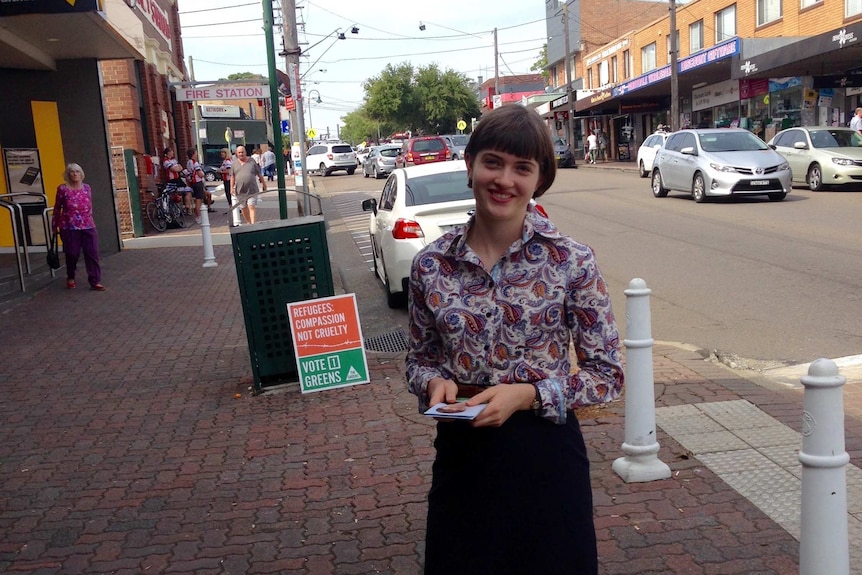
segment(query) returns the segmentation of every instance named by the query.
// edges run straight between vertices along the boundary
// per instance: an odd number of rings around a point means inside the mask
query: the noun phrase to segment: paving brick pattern
[[[103,260],[105,293],[64,289],[60,278],[34,297],[0,312],[0,573],[41,575],[68,574],[421,574],[426,504],[433,453],[434,426],[416,413],[416,401],[404,390],[402,354],[369,353],[371,384],[303,395],[291,384],[253,397],[247,342],[230,246],[215,246],[218,268],[202,268],[202,248],[131,249]],[[586,413],[582,423],[590,451],[602,575],[734,574],[785,575],[797,572],[798,542],[659,429],[660,458],[672,468],[672,478],[643,484],[625,484],[611,470],[611,463],[622,454],[624,401]],[[654,349],[657,405],[668,406],[745,398],[798,432],[802,395],[791,390],[769,389],[704,360],[694,352],[663,344]],[[857,421],[848,417],[848,452],[858,461],[861,432]]]

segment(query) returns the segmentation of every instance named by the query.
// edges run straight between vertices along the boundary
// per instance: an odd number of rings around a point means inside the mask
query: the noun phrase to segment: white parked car
[[[329,142],[313,145],[306,154],[306,161],[307,169],[311,171],[316,171],[324,176],[328,176],[335,171],[346,171],[349,175],[353,175],[357,167],[356,155],[350,145],[345,143],[334,143]]]
[[[638,171],[641,178],[649,177],[652,171],[655,157],[658,151],[664,144],[668,137],[668,133],[661,131],[657,131],[645,139],[639,148],[637,154],[637,161]]]
[[[393,170],[384,186],[379,200],[369,199],[362,202],[363,211],[372,211],[369,227],[373,256],[374,272],[385,285],[388,305],[393,308],[405,305],[407,298],[407,285],[413,258],[423,247],[450,230],[467,222],[475,205],[472,189],[467,186],[467,170],[464,160],[445,162],[436,162]]]

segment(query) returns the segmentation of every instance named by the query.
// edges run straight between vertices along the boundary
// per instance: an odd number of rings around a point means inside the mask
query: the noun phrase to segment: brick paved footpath
[[[416,400],[405,391],[402,354],[369,353],[371,384],[304,395],[291,385],[252,396],[248,350],[230,246],[215,246],[218,267],[203,269],[200,247],[129,250],[103,259],[106,293],[64,289],[62,279],[0,315],[0,573],[42,575],[65,574],[417,574],[422,571],[425,507],[433,455],[433,425],[416,413]],[[622,455],[624,401],[590,412],[582,423],[590,451],[602,574],[670,575],[759,574],[785,575],[798,572],[798,542],[659,429],[660,458],[672,468],[672,479],[627,485],[611,471],[612,461]],[[663,345],[654,350],[658,406],[744,398],[798,431],[801,418],[801,394],[755,384],[684,349]],[[862,453],[862,430],[857,419],[848,418],[847,450],[855,462]]]

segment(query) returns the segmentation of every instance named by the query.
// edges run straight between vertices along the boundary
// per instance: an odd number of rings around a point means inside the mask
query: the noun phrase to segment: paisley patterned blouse
[[[420,412],[428,408],[427,385],[435,376],[451,379],[457,383],[488,386],[511,383],[536,383],[543,405],[541,416],[557,423],[565,423],[567,410],[582,406],[607,402],[620,397],[624,381],[619,338],[608,292],[591,249],[561,234],[551,221],[528,208],[521,239],[513,244],[488,274],[465,240],[472,219],[465,228],[455,229],[424,248],[413,260],[410,282],[410,346],[406,361],[409,392],[418,396]],[[570,358],[570,341],[574,346],[577,358]],[[570,368],[574,360],[580,368],[574,374]]]
[[[96,228],[93,215],[91,188],[84,182],[81,189],[74,189],[65,184],[58,185],[53,215],[52,229],[65,229],[76,230],[91,229]]]

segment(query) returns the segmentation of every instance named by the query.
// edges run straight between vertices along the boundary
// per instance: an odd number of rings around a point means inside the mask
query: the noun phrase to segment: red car
[[[451,159],[451,151],[442,137],[436,136],[423,136],[411,138],[403,143],[400,153],[396,158],[396,168],[401,168],[410,166],[442,161],[446,161]]]

